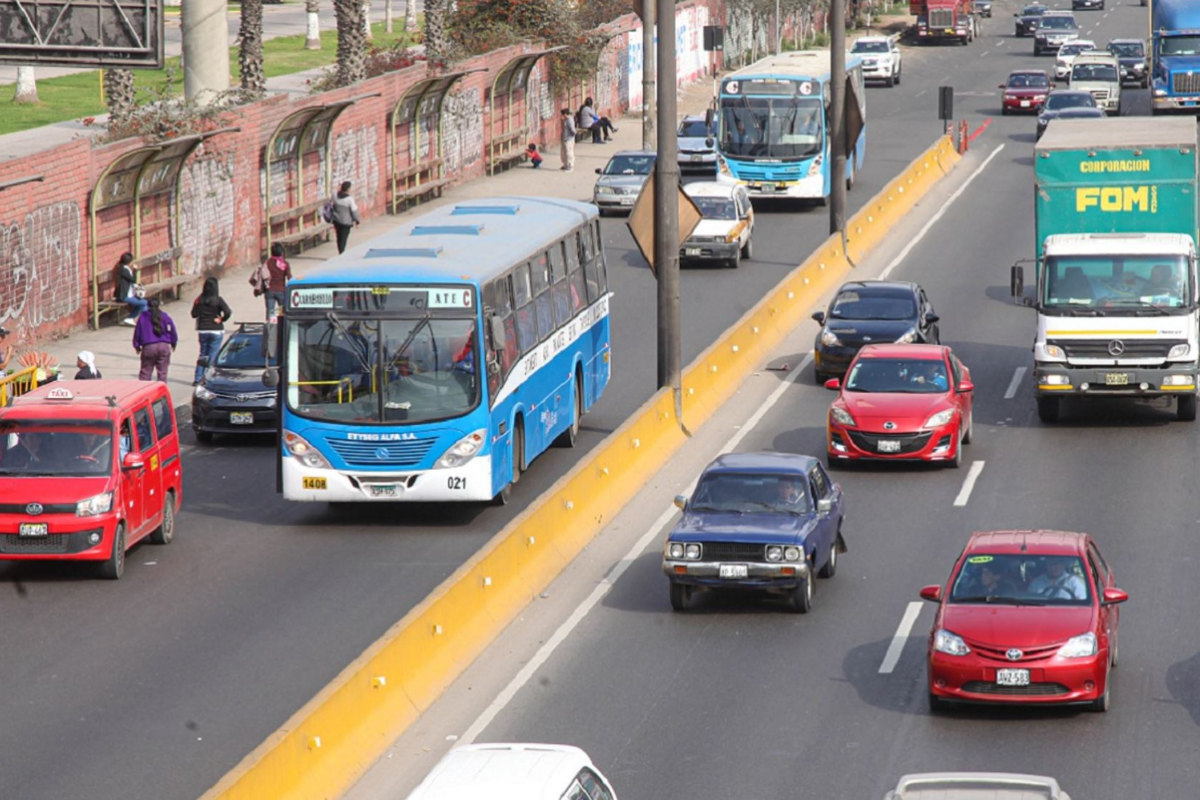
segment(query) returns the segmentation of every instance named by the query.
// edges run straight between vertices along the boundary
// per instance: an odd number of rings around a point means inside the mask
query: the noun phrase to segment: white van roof
[[[448,752],[410,796],[408,800],[551,800],[559,800],[577,774],[584,768],[595,769],[586,753],[577,747],[551,744],[475,744],[458,747]]]

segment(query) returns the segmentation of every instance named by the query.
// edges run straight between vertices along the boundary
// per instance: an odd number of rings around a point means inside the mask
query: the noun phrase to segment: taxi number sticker
[[[327,490],[327,479],[323,477],[302,477],[302,485],[305,490]]]
[[[157,470],[159,466],[159,459],[157,454],[150,456],[149,464],[150,470],[153,471]]]
[[[988,555],[981,555],[979,556],[974,556],[967,559],[968,563],[973,564],[982,564],[992,562],[995,557]]]

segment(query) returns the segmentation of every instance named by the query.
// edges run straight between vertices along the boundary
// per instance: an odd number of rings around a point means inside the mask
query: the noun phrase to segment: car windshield
[[[1071,43],[1063,45],[1059,52],[1059,57],[1074,56],[1086,50],[1093,50],[1095,46],[1091,43]]]
[[[273,356],[269,361],[263,354],[262,333],[243,333],[239,332],[232,335],[224,344],[218,354],[215,366],[226,369],[263,369],[269,364],[274,367],[276,360]]]
[[[1160,53],[1167,56],[1180,55],[1195,55],[1200,54],[1200,36],[1191,35],[1187,36],[1179,36],[1163,37],[1160,41]]]
[[[698,206],[704,218],[724,220],[734,220],[738,218],[736,207],[732,199],[712,197],[692,197],[693,202]]]
[[[1060,16],[1042,16],[1039,25],[1039,29],[1044,30],[1063,30],[1074,29],[1077,27],[1074,19],[1070,17]]]
[[[1185,256],[1052,256],[1046,259],[1044,306],[1068,311],[1073,309],[1093,314],[1148,313],[1170,313],[1172,309],[1184,310],[1193,294]]]
[[[1081,559],[1077,556],[1054,556],[1019,554],[974,554],[966,558],[954,581],[948,601],[952,604],[1046,605],[1089,605],[1092,601],[1092,590]]]
[[[804,158],[821,153],[824,146],[823,119],[820,100],[813,98],[790,97],[770,98],[740,96],[723,98],[720,117],[721,127],[720,137],[724,151],[733,156],[788,158]]]
[[[879,41],[870,41],[866,42],[860,41],[855,43],[852,49],[851,53],[887,53],[889,50],[887,42]]]
[[[655,155],[619,155],[612,157],[604,169],[604,175],[648,175],[653,171],[655,160]]]
[[[686,120],[681,123],[678,133],[680,137],[701,138],[715,135],[714,129],[705,125],[704,120]]]
[[[1045,14],[1047,10],[1047,8],[1043,6],[1026,6],[1022,12],[1022,16],[1041,16]]]
[[[1010,76],[1007,84],[1008,88],[1020,89],[1029,88],[1047,88],[1049,84],[1047,77],[1043,74],[1031,74],[1019,73]]]
[[[858,290],[847,290],[839,293],[835,299],[830,312],[830,318],[854,320],[886,320],[897,321],[915,319],[916,309],[913,297],[906,295],[877,293]]]
[[[797,474],[759,474],[735,472],[709,472],[701,480],[692,498],[690,510],[696,512],[753,513],[802,513],[812,511],[806,490],[804,476]]]
[[[1068,93],[1051,93],[1047,98],[1045,105],[1046,110],[1056,111],[1071,108],[1096,108],[1094,97],[1090,94],[1082,92],[1070,92]]]
[[[1140,58],[1144,57],[1144,49],[1141,43],[1111,43],[1108,50],[1119,57],[1128,58]]]
[[[875,393],[941,393],[947,391],[949,384],[946,366],[942,360],[925,359],[868,357],[859,359],[853,366],[845,382],[845,389],[852,392]]]
[[[100,420],[7,420],[0,422],[0,475],[30,477],[83,477],[109,475],[113,469],[113,431],[110,423]]]
[[[1081,81],[1114,82],[1118,80],[1118,72],[1114,66],[1107,64],[1083,64],[1075,63],[1071,77],[1072,82]]]
[[[480,390],[474,365],[478,363],[474,320],[469,318],[439,318],[430,316],[402,319],[342,319],[331,313],[322,319],[291,321],[288,341],[287,396],[289,406],[306,417],[344,422],[407,424],[459,417],[473,409],[479,401]]]

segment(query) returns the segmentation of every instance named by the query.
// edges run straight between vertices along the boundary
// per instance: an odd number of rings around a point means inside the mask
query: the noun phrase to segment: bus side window
[[[525,264],[518,267],[513,271],[514,303],[516,309],[517,329],[521,354],[528,353],[538,342],[535,318],[535,312],[530,284],[529,266]]]
[[[600,228],[598,218],[594,223],[595,256],[597,265],[598,280],[602,295],[608,293],[609,289],[607,281],[607,273]]]
[[[583,262],[589,303],[595,303],[601,295],[597,262],[591,236],[591,228],[588,227],[579,232],[581,258]]]
[[[566,267],[563,252],[563,244],[559,242],[553,245],[550,250],[550,260],[553,298],[554,302],[555,318],[558,326],[563,326],[567,324],[572,316],[570,293],[570,286],[567,280]]]
[[[502,318],[505,332],[506,346],[501,355],[502,374],[505,378],[513,368],[520,356],[520,350],[517,333],[515,310],[511,288],[510,277],[505,276],[497,282],[497,309]]]
[[[544,253],[535,258],[531,264],[537,323],[540,340],[546,340],[555,330],[552,296],[550,289],[550,268],[548,255]]]
[[[579,256],[579,251],[576,243],[575,234],[571,234],[564,243],[564,248],[566,253],[568,277],[572,312],[577,314],[586,304],[586,290],[584,274]]]

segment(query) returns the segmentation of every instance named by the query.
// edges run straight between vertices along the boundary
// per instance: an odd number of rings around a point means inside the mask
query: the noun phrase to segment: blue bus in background
[[[551,444],[574,445],[582,415],[599,399],[610,378],[609,287],[596,207],[587,203],[538,197],[503,197],[460,202],[432,211],[338,257],[288,284],[282,339],[281,485],[285,499],[301,501],[507,501],[523,470]]]
[[[827,133],[831,108],[830,51],[797,51],[767,58],[723,78],[718,98],[717,177],[720,182],[745,184],[753,197],[786,197],[815,199],[824,203],[831,191],[831,147]],[[847,140],[851,142],[844,179],[851,186],[866,154],[865,94],[861,57],[846,54],[847,95],[845,105]]]

